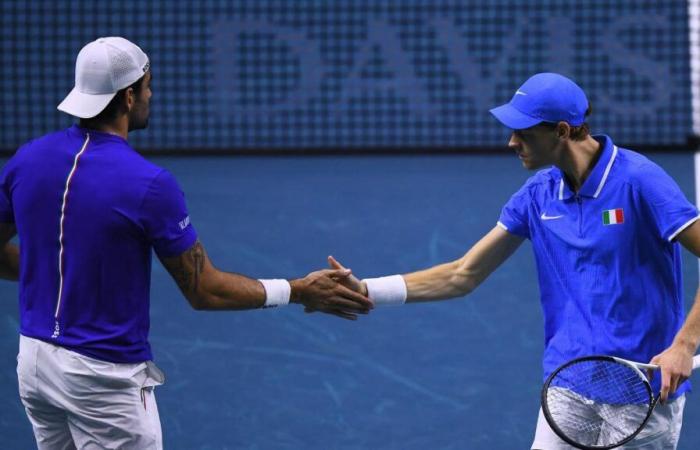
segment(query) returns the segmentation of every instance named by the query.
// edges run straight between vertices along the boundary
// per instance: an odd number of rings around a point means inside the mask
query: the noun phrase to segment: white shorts
[[[648,450],[672,450],[676,449],[681,430],[685,400],[685,394],[663,405],[657,404],[649,421],[637,437],[628,443],[618,448],[623,449]],[[531,448],[539,450],[569,450],[574,448],[559,438],[551,429],[540,408],[534,441]]]
[[[117,364],[94,359],[36,339],[20,336],[17,371],[20,397],[32,426],[39,449],[163,449],[160,422],[153,388],[165,382],[163,374],[151,361],[132,364]]]

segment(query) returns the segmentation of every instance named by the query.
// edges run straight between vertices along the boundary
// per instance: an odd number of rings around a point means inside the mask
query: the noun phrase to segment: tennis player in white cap
[[[145,128],[148,124],[151,74],[148,57],[138,46],[121,37],[106,37],[87,44],[77,56],[75,87],[57,108],[81,119],[78,125],[33,140],[21,147],[0,172],[0,277],[19,280],[20,344],[17,368],[20,394],[40,449],[100,448],[157,449],[162,447],[161,427],[153,389],[164,381],[163,373],[154,365],[148,340],[151,255],[153,249],[195,310],[224,310],[261,308],[300,303],[350,320],[372,308],[368,298],[336,283],[349,275],[349,270],[322,270],[292,281],[279,279],[259,280],[218,270],[211,264],[190,220],[183,194],[172,174],[144,159],[127,142],[129,131]],[[9,242],[18,233],[21,246]]]

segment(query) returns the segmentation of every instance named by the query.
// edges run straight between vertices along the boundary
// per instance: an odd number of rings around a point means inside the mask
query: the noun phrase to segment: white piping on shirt
[[[60,333],[58,322],[59,313],[62,301],[63,283],[63,264],[64,242],[64,224],[67,199],[72,178],[77,168],[78,161],[87,148],[91,136],[88,133],[84,142],[80,150],[75,156],[72,168],[66,180],[61,209],[59,239],[59,254],[58,258],[59,284],[58,295],[55,313],[54,317],[56,321],[54,332],[51,338],[57,338]]]
[[[677,229],[673,234],[669,236],[668,241],[670,242],[674,240],[681,232],[687,228],[692,224],[699,219],[700,219],[700,215],[698,216],[693,218],[688,221]]]
[[[559,194],[559,200],[563,200],[563,195],[564,183],[563,176],[560,181]]]
[[[604,173],[600,183],[593,197],[597,198],[603,187],[611,169],[613,163],[615,159],[618,152],[618,147],[614,145],[613,149],[613,153],[610,160],[607,165]]]
[[[613,153],[607,165],[598,187],[596,191],[592,197],[597,198],[601,191],[605,183],[617,154],[618,150],[618,146],[613,146]],[[564,179],[563,178],[560,180],[559,193],[559,200],[563,200]]]

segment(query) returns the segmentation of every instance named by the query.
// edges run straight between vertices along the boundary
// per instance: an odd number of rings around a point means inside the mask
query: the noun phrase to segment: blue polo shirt
[[[161,257],[177,256],[195,243],[197,235],[190,222],[182,191],[171,174],[144,159],[121,137],[73,126],[65,130],[50,134],[27,143],[8,161],[0,174],[0,222],[16,224],[20,244],[19,306],[21,334],[49,342],[97,359],[120,363],[132,363],[153,359],[148,339],[149,325],[149,297],[152,248]]]
[[[528,180],[503,208],[498,224],[509,232],[531,240],[536,262],[545,327],[544,378],[560,365],[573,358],[596,354],[612,355],[636,361],[647,362],[670,345],[684,321],[683,294],[681,272],[681,247],[675,240],[679,233],[698,219],[698,209],[688,201],[675,182],[657,165],[638,153],[615,146],[608,136],[595,136],[602,145],[600,158],[578,193],[574,193],[560,170],[556,167],[540,171]],[[675,395],[685,392],[689,386],[686,382]],[[660,377],[654,377],[658,392]]]

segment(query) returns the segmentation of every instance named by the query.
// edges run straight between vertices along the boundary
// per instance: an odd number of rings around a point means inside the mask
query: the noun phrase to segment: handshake
[[[351,270],[344,267],[330,255],[328,259],[330,268],[309,273],[306,277],[290,281],[291,289],[291,295],[290,302],[304,304],[306,314],[318,311],[350,320],[356,320],[358,314],[367,314],[374,306],[373,302],[369,299],[366,285],[352,274]]]

